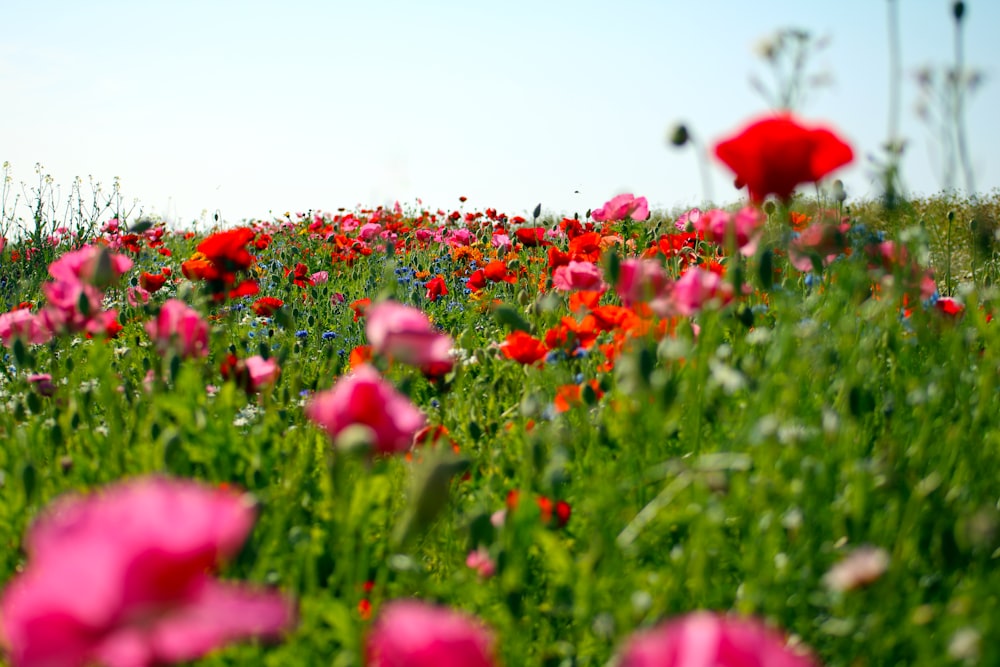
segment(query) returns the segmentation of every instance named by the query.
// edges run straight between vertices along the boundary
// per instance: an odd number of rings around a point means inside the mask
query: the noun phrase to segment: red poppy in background
[[[162,288],[168,278],[168,275],[164,273],[154,274],[146,272],[141,272],[139,279],[139,283],[141,287],[151,293],[155,292]]]
[[[273,297],[262,297],[254,302],[251,306],[252,311],[257,315],[263,317],[272,317],[284,304],[283,300]]]
[[[425,286],[426,288],[426,299],[430,301],[435,301],[440,297],[448,294],[448,290],[443,276],[437,275],[429,280],[428,280]]]
[[[518,241],[526,247],[533,247],[547,245],[545,238],[546,229],[540,226],[538,227],[527,227],[516,230],[515,235]]]
[[[249,228],[238,228],[223,232],[219,232],[209,236],[196,247],[197,251],[203,254],[215,267],[221,273],[232,273],[250,268],[253,263],[254,259],[245,246],[255,237],[255,232]]]
[[[549,351],[544,342],[522,331],[514,331],[508,335],[501,345],[501,350],[506,357],[524,365],[533,364],[543,359]]]
[[[751,200],[759,203],[772,194],[784,200],[788,199],[798,184],[816,182],[831,172],[853,160],[853,149],[829,129],[804,127],[789,115],[765,118],[752,123],[735,136],[715,145],[715,155],[735,173],[737,182],[748,187]]]

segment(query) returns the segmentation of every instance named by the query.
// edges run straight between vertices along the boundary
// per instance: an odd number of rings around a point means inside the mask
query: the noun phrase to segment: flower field
[[[1000,664],[1000,350],[991,254],[952,230],[995,218],[998,197],[913,203],[889,213],[837,191],[810,200],[792,196],[796,187],[832,178],[854,153],[834,132],[783,116],[751,122],[714,151],[749,194],[745,203],[672,215],[650,212],[645,198],[620,194],[573,218],[522,218],[491,209],[401,207],[303,212],[197,233],[122,216],[68,229],[44,218],[0,241],[0,586],[0,643],[11,666],[271,665],[743,666]]]

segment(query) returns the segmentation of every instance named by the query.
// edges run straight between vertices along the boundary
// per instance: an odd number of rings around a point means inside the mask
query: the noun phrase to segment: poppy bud
[[[670,143],[675,147],[682,147],[687,144],[690,139],[689,131],[684,124],[677,124],[670,133],[669,138]]]

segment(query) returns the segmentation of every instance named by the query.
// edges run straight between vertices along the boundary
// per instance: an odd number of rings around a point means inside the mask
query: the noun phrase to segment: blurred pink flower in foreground
[[[560,291],[578,291],[582,290],[602,292],[607,291],[608,285],[604,282],[602,269],[593,262],[571,260],[567,265],[560,266],[553,271],[553,288]]]
[[[149,335],[156,343],[158,351],[162,354],[172,351],[185,358],[209,355],[208,342],[209,326],[197,311],[178,299],[168,299],[162,306],[158,315],[147,323],[145,328]]]
[[[780,635],[752,619],[742,619],[701,611],[663,623],[653,629],[635,634],[627,641],[618,667],[811,667],[817,664],[810,658],[788,648]]]
[[[645,197],[636,198],[631,194],[622,194],[611,199],[602,207],[592,211],[591,216],[597,222],[612,222],[622,220],[628,217],[636,221],[643,221],[649,218],[648,202]]]
[[[294,616],[291,604],[279,594],[216,579],[211,573],[220,560],[235,556],[253,526],[254,512],[243,496],[183,480],[141,478],[118,484],[89,496],[61,499],[30,530],[25,541],[29,560],[25,570],[12,581],[3,595],[0,628],[12,667],[81,667],[95,663],[112,667],[144,667],[194,659],[227,642],[257,636],[275,637],[291,625]]]
[[[348,376],[342,378],[329,390],[319,392],[305,408],[306,417],[327,431],[334,441],[349,427],[358,426],[368,429],[373,453],[388,454],[406,451],[412,446],[415,434],[425,425],[426,417],[406,396],[400,393],[371,366],[364,364]]]
[[[445,366],[444,373],[454,365],[450,355],[453,344],[451,337],[436,330],[426,314],[419,309],[392,301],[383,301],[369,307],[366,314],[366,334],[373,351],[395,361],[424,368]]]
[[[416,600],[404,600],[387,603],[366,642],[365,663],[368,667],[491,667],[495,664],[492,656],[493,638],[491,632],[474,619],[447,608],[436,606]]]

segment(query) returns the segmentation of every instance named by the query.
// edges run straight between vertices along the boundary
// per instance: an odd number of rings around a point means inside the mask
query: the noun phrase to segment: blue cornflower
[[[338,338],[336,332],[332,331],[327,331],[322,334],[322,339],[325,340],[330,340]]]
[[[295,336],[298,338],[303,339],[307,337],[308,335],[308,331],[306,330],[299,330],[295,332]]]

